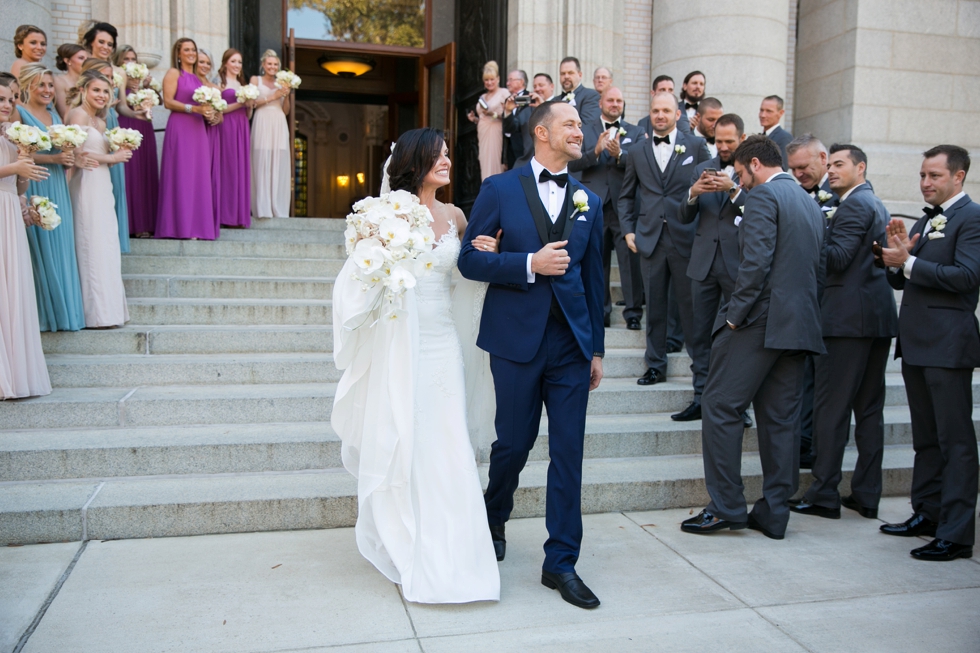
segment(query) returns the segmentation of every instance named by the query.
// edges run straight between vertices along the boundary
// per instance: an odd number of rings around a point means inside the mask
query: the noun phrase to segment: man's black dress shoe
[[[505,533],[505,529],[504,525],[497,525],[499,526],[490,525],[489,527],[497,561],[503,561],[505,556],[506,546]]]
[[[716,517],[704,508],[697,516],[683,521],[680,528],[684,532],[696,534],[707,534],[726,529],[734,530],[738,530],[746,528],[746,522],[736,522],[724,520]]]
[[[935,537],[938,524],[928,519],[922,513],[916,513],[903,523],[885,524],[880,527],[880,531],[886,534],[905,537],[912,537],[922,535]]]
[[[863,517],[870,519],[876,519],[878,515],[878,511],[877,508],[868,508],[861,505],[850,495],[841,497],[841,504],[848,509],[856,511]]]
[[[637,384],[642,386],[651,385],[662,382],[666,379],[652,368],[648,368],[647,372],[637,380]]]
[[[625,306],[625,300],[619,300],[615,302],[615,305],[620,306]]]
[[[609,328],[611,327],[611,319],[610,315],[605,315],[604,318],[604,327]]]
[[[968,545],[963,545],[940,539],[935,539],[925,546],[914,549],[910,552],[911,556],[917,559],[932,561],[949,561],[959,558],[971,558],[973,554],[973,547]]]
[[[670,415],[672,420],[681,422],[699,420],[702,418],[701,404],[695,400],[684,410],[678,413]]]
[[[753,427],[753,421],[746,411],[741,412],[741,416],[743,423],[743,427],[747,429]]]
[[[783,540],[785,536],[784,534],[778,535],[762,526],[750,513],[747,519],[747,528],[758,531],[770,539],[779,540]]]
[[[673,353],[677,353],[682,350],[683,344],[676,345],[668,344],[666,350],[668,354]]]
[[[840,508],[832,509],[810,503],[804,499],[790,505],[790,511],[801,514],[821,517],[831,519],[841,519],[841,513]]]
[[[641,330],[641,322],[640,318],[632,317],[627,319],[626,323],[627,329],[632,330]]]
[[[591,609],[600,606],[600,601],[575,572],[567,572],[558,574],[542,570],[541,584],[551,589],[557,589],[565,601],[580,608]]]

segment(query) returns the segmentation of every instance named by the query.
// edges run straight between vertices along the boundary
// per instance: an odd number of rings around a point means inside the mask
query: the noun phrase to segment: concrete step
[[[332,301],[328,299],[319,300],[305,299],[249,299],[193,298],[129,298],[128,303],[132,323],[150,325],[270,325],[280,324],[293,325],[324,325],[332,323]]]
[[[343,230],[312,228],[290,229],[280,230],[264,228],[260,229],[227,229],[222,229],[219,240],[223,242],[267,242],[316,243],[342,245],[345,241]]]
[[[334,277],[323,278],[216,276],[124,275],[124,281],[127,298],[235,298],[258,299],[267,298],[331,300],[334,284]]]
[[[118,478],[106,480],[0,484],[0,545],[87,539],[136,538],[353,526],[357,513],[356,480],[341,469],[332,469],[250,474]],[[708,499],[704,486],[702,457],[698,455],[592,459],[583,464],[582,508],[585,513],[648,510],[703,506]],[[527,464],[515,497],[514,518],[544,515],[547,461],[536,461]],[[910,446],[887,446],[884,457],[884,496],[901,496],[909,491],[914,452]],[[746,497],[750,503],[761,494],[761,466],[756,453],[745,453],[741,464]],[[845,456],[845,485],[853,468],[856,452],[850,449]],[[485,486],[488,465],[482,464],[479,469]],[[801,474],[800,484],[804,487],[810,482],[809,474]]]
[[[305,258],[257,258],[244,256],[235,258],[213,258],[198,256],[172,256],[127,254],[122,257],[122,274],[161,275],[234,275],[284,277],[335,277],[343,267],[344,260],[340,259]]]
[[[257,230],[272,230],[280,233],[291,230],[311,230],[344,231],[346,227],[345,219],[331,218],[314,218],[264,218],[252,219],[250,229],[240,230],[223,228],[221,234],[223,238],[227,234],[239,232],[253,232]]]
[[[243,257],[264,258],[334,259],[343,260],[347,257],[344,245],[340,243],[331,244],[304,242],[285,242],[281,240],[263,241],[245,241],[219,240],[212,241],[131,239],[131,255],[154,256],[169,256],[223,258],[238,258]]]

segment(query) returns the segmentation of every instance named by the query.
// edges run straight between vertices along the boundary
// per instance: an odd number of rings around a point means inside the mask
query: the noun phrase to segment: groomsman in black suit
[[[689,119],[692,130],[697,127],[697,111],[700,101],[705,98],[706,86],[706,76],[700,71],[695,70],[687,74],[684,79],[680,96],[682,102],[680,108],[683,114]]]
[[[574,57],[566,57],[561,62],[559,72],[560,82],[562,89],[561,100],[576,108],[583,124],[590,124],[599,118],[599,93],[582,85],[582,73],[580,64],[578,59]]]
[[[674,94],[674,82],[673,78],[667,75],[659,75],[653,81],[651,93],[651,100],[657,93],[664,92]],[[679,131],[690,134],[691,130],[690,124],[686,112],[682,111],[676,125]],[[637,125],[648,135],[652,134],[652,130],[649,115],[645,115],[638,121]]]
[[[697,128],[693,129],[692,133],[696,136],[705,138],[709,151],[712,157],[716,157],[718,153],[715,143],[715,125],[718,119],[725,113],[721,102],[715,98],[711,97],[705,97],[699,103],[696,112],[696,118]]]
[[[604,91],[600,100],[601,118],[592,124],[583,124],[583,158],[569,163],[569,171],[600,198],[603,207],[604,227],[603,260],[606,284],[605,305],[605,327],[610,326],[611,303],[610,280],[612,251],[615,250],[620,270],[621,285],[625,302],[623,313],[628,329],[638,331],[641,327],[643,293],[639,257],[627,247],[617,214],[617,206],[631,144],[645,139],[638,126],[627,123],[622,117],[625,104],[622,92],[612,85]]]
[[[654,131],[652,137],[633,144],[630,148],[623,184],[618,203],[618,214],[628,247],[641,256],[641,267],[647,307],[646,356],[647,372],[636,382],[640,385],[651,385],[665,380],[667,368],[667,308],[668,287],[673,289],[679,307],[682,326],[686,333],[693,333],[693,310],[690,281],[686,274],[697,224],[683,225],[678,218],[679,205],[686,200],[694,168],[710,157],[703,139],[679,132],[675,124],[680,112],[675,96],[668,93],[659,93],[653,99],[650,111],[650,121]],[[693,360],[696,356],[689,341],[688,351]]]
[[[972,379],[974,368],[980,365],[980,335],[975,314],[980,286],[980,206],[962,191],[971,160],[966,149],[953,145],[940,145],[925,152],[920,172],[920,190],[929,206],[908,235],[903,221],[893,218],[888,228],[888,244],[880,254],[889,271],[888,280],[894,288],[903,291],[896,356],[902,358],[902,370],[909,401],[915,456],[911,494],[914,515],[903,523],[882,525],[881,531],[891,535],[906,536],[931,535],[935,540],[910,552],[915,559],[942,561],[973,556],[978,480],[977,440],[972,417],[973,407]]]
[[[760,123],[763,128],[763,133],[779,146],[782,156],[782,166],[784,170],[788,169],[787,145],[793,140],[793,135],[778,124],[785,113],[783,99],[776,95],[770,95],[763,99],[760,107],[759,116]]]
[[[891,216],[865,181],[867,157],[860,148],[848,144],[834,144],[829,151],[829,184],[841,197],[839,207],[827,214],[829,221],[824,244],[826,274],[821,301],[822,331],[827,354],[814,357],[815,377],[815,395],[813,415],[813,480],[802,501],[790,507],[795,512],[839,520],[841,504],[868,518],[875,519],[882,490],[882,461],[884,441],[883,410],[886,395],[885,374],[891,339],[899,332],[895,298],[883,268],[875,266],[869,253],[875,242],[882,242]],[[837,490],[842,478],[842,461],[849,437],[852,412],[855,420],[855,440],[858,450],[858,459],[851,481],[851,494],[842,498]]]
[[[709,372],[704,391],[702,432],[705,481],[711,502],[700,514],[681,523],[683,532],[705,534],[727,529],[752,528],[775,540],[784,537],[790,514],[788,502],[798,481],[798,430],[796,423],[802,386],[803,352],[823,353],[818,294],[824,226],[821,212],[791,176],[782,171],[779,147],[760,134],[747,138],[734,154],[734,168],[747,195],[739,227],[740,263],[734,291],[715,321]],[[754,404],[763,474],[763,496],[748,514],[741,477],[743,426],[741,414],[750,403]]]
[[[527,127],[530,115],[533,109],[528,103],[517,104],[519,98],[530,97],[527,87],[528,80],[526,72],[522,70],[513,70],[507,76],[506,85],[511,94],[504,104],[503,128],[505,140],[505,145],[503,149],[504,162],[510,170],[514,168],[514,164],[524,156],[526,149],[530,149],[530,141]]]

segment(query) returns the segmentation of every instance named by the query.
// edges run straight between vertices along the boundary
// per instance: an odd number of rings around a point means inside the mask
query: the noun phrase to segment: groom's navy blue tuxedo
[[[603,304],[604,284],[601,247],[603,234],[602,200],[571,177],[567,183],[564,207],[554,224],[542,204],[530,164],[485,180],[471,213],[458,264],[463,277],[489,283],[477,345],[490,353],[497,405],[495,424],[498,438],[491,448],[490,481],[485,497],[490,525],[501,525],[509,519],[519,478],[538,433],[543,403],[548,409],[550,462],[548,473],[546,523],[550,537],[545,544],[544,571],[559,573],[574,571],[582,536],[581,507],[581,477],[585,422],[592,356],[604,354]],[[528,256],[548,243],[565,240],[570,263],[564,275],[549,277],[538,273],[533,283],[528,281]],[[498,254],[476,250],[470,242],[478,235],[494,236],[500,229],[504,230]],[[588,196],[589,211],[577,212],[571,197],[580,189]]]

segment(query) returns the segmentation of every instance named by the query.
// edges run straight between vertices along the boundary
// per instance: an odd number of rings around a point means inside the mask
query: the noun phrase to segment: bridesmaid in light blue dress
[[[48,231],[36,226],[27,227],[27,232],[37,300],[40,331],[76,331],[85,327],[84,314],[76,256],[72,205],[64,168],[65,157],[58,149],[35,154],[35,162],[47,168],[50,174],[47,180],[30,182],[26,196],[38,195],[47,197],[58,206],[57,212],[63,221],[58,228]],[[21,123],[46,131],[51,124],[62,124],[53,106],[54,94],[53,75],[41,64],[29,64],[22,67],[19,82],[25,98],[18,108]]]

